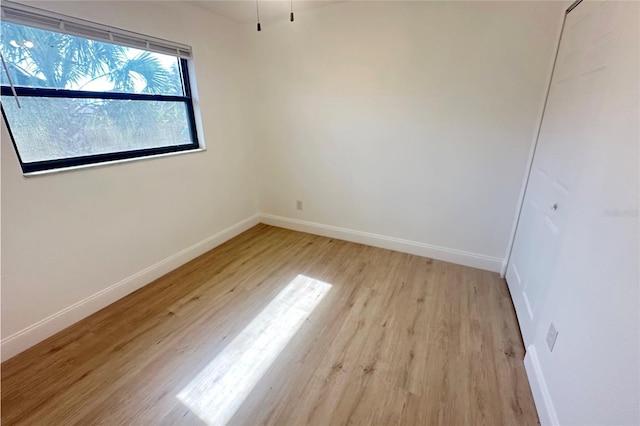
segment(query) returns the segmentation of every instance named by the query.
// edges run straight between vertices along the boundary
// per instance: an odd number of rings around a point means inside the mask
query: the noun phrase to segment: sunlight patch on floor
[[[210,425],[224,425],[228,422],[262,376],[267,370],[303,323],[331,288],[330,284],[303,275],[299,275],[288,284],[243,331],[178,394],[177,398],[202,420]]]

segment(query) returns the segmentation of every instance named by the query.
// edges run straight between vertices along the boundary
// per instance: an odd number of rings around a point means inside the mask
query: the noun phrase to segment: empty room
[[[640,1],[320,1],[286,0],[188,1],[2,1],[0,22],[1,140],[1,421],[3,425],[640,425]]]

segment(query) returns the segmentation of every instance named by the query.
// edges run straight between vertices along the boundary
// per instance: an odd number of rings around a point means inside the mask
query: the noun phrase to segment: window
[[[22,6],[18,9],[9,9],[3,1],[3,20],[1,24],[0,48],[6,69],[2,68],[1,91],[2,110],[24,173],[197,149],[198,145],[186,56],[191,57],[189,47],[100,26],[52,14],[40,15]]]

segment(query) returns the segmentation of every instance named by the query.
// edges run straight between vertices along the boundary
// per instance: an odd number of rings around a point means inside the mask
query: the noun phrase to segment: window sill
[[[197,148],[197,149],[174,152],[126,159],[103,162],[83,165],[60,168],[33,172],[22,173],[23,176],[29,178],[44,175],[68,172],[83,169],[101,167],[124,163],[139,161],[146,161],[171,156],[192,154],[206,151],[206,148]]]

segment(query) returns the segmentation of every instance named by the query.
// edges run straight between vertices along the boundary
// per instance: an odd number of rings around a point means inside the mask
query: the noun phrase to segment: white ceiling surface
[[[214,13],[228,18],[240,23],[247,23],[256,22],[256,4],[255,0],[228,0],[224,1],[211,0],[207,1],[187,1],[191,4]],[[260,22],[288,19],[291,6],[291,0],[259,0]],[[339,2],[334,0],[293,0],[293,9],[295,14],[302,13],[311,9],[328,5]]]

